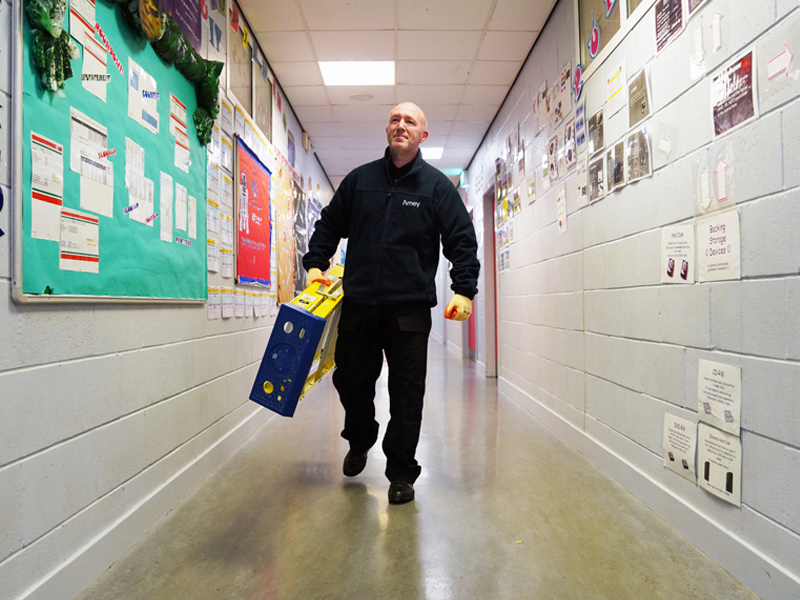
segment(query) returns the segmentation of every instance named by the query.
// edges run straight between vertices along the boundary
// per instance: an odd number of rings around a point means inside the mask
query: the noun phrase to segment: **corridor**
[[[383,456],[378,445],[371,450],[367,467],[360,476],[347,480],[340,471],[347,444],[340,438],[341,410],[329,377],[302,402],[293,420],[275,416],[78,598],[82,600],[175,600],[454,599],[630,600],[752,599],[756,596],[520,407],[497,392],[495,381],[431,340],[423,432],[417,456],[424,470],[416,485],[416,501],[405,505],[388,506]],[[383,432],[388,416],[385,368],[378,392],[379,418]]]

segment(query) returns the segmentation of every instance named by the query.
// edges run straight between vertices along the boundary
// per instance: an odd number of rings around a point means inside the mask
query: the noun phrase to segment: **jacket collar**
[[[421,150],[418,150],[417,154],[412,162],[412,167],[408,174],[409,175],[413,174],[419,171],[425,163],[423,159]],[[390,176],[389,165],[391,161],[390,148],[387,146],[382,160],[387,177],[391,180]]]

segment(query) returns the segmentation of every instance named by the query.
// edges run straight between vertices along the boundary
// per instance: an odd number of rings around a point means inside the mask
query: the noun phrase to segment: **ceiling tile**
[[[464,87],[460,85],[396,85],[398,102],[409,101],[415,103],[424,109],[426,104],[457,104],[460,102]]]
[[[337,105],[332,108],[335,119],[338,122],[354,121],[358,122],[366,120],[377,121],[383,122],[383,129],[388,124],[389,114],[394,105]]]
[[[453,135],[448,137],[446,148],[469,148],[476,150],[482,139],[482,136],[463,136]]]
[[[342,138],[341,143],[344,148],[355,149],[365,149],[384,148],[387,143],[386,135],[382,133],[381,135],[367,136],[351,136]]]
[[[331,122],[335,120],[332,110],[330,106],[293,106],[296,116],[304,125],[316,122]]]
[[[312,144],[318,151],[323,150],[341,150],[342,144],[342,140],[337,136],[318,136],[320,137],[311,136]]]
[[[421,108],[425,114],[429,124],[430,124],[442,121],[451,121],[455,119],[458,108],[458,105],[427,105]]]
[[[396,83],[401,84],[411,85],[430,84],[465,84],[471,63],[466,61],[398,61],[396,65]]]
[[[480,42],[481,31],[399,31],[398,36],[398,53],[397,58],[401,60],[466,60],[471,61],[475,58],[476,48]]]
[[[398,0],[399,29],[406,30],[433,29],[438,30],[482,30],[488,19],[493,0],[472,0],[468,3],[461,0],[438,0],[434,2],[427,0]]]
[[[304,24],[297,3],[293,0],[241,0],[240,5],[253,31],[257,33],[268,31],[304,31]]]
[[[343,155],[347,157],[350,160],[351,164],[362,164],[379,159],[383,154],[386,144],[385,144],[376,148],[363,149],[347,149],[343,150]]]
[[[459,136],[478,135],[483,136],[487,130],[491,122],[454,122],[450,133],[454,136]]]
[[[489,121],[494,117],[497,111],[497,107],[493,105],[462,105],[458,110],[457,121]]]
[[[312,106],[329,105],[328,97],[324,86],[291,86],[283,88],[285,94],[293,107],[304,106]]]
[[[469,160],[475,152],[475,148],[445,148],[445,149],[441,159],[461,160]]]
[[[523,61],[527,56],[532,46],[537,34],[533,32],[493,32],[491,31],[486,33],[478,55],[478,60],[500,60],[504,61],[513,60]]]
[[[448,120],[449,121],[429,121],[428,126],[429,135],[446,136],[450,134],[453,122]]]
[[[467,85],[463,95],[462,104],[479,104],[494,105],[499,108],[508,91],[508,86],[498,85]]]
[[[316,54],[318,60],[325,61],[356,60],[395,60],[394,43],[394,31],[384,30],[382,31],[311,31],[310,34]]]
[[[395,90],[394,86],[328,86],[327,89],[330,100],[333,105],[342,105],[367,106],[378,104],[387,105],[395,105]],[[350,99],[353,94],[366,94],[365,93],[375,97],[367,102]]]
[[[339,132],[334,122],[310,122],[307,124],[303,122],[303,127],[309,134],[312,138],[319,137],[332,137],[337,136],[338,138]]]
[[[256,35],[269,62],[288,62],[311,61],[316,60],[306,32],[265,32]]]
[[[387,123],[386,118],[379,121],[363,121],[341,122],[337,123],[336,127],[340,135],[345,136],[362,136],[375,135],[386,131]]]
[[[334,191],[336,191],[341,183],[344,177],[342,176],[330,176],[329,174],[329,180]]]
[[[554,5],[557,0],[540,0],[533,2],[526,0],[498,0],[489,25],[489,30],[516,31],[541,31]]]
[[[310,30],[385,30],[394,29],[395,25],[394,18],[394,0],[299,0],[307,23]]]
[[[281,86],[296,86],[319,85],[323,83],[320,71],[317,62],[269,62]]]
[[[505,85],[509,86],[514,80],[520,68],[521,61],[508,62],[502,61],[477,61],[470,75],[470,84],[495,85]]]
[[[469,161],[472,157],[472,155],[468,156],[470,157],[464,159],[450,158],[444,157],[435,163],[434,165],[441,170],[455,168],[466,168]]]

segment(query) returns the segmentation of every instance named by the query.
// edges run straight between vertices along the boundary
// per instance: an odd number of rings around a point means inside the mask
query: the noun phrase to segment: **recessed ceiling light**
[[[394,61],[320,61],[319,64],[325,85],[331,86],[338,85],[342,86],[389,85],[394,85],[395,81]]]
[[[427,147],[421,146],[423,157],[426,161],[437,160],[441,158],[443,154],[443,147]]]
[[[366,93],[357,93],[350,96],[351,100],[359,102],[367,102],[374,99],[374,95]]]

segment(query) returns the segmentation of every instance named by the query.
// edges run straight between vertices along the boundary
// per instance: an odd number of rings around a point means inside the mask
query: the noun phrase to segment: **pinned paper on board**
[[[128,78],[128,116],[153,133],[159,133],[159,121],[158,106],[159,94],[156,80],[134,61],[129,57],[128,62],[129,73]]]
[[[93,215],[70,209],[61,209],[59,269],[64,270],[91,273],[99,273],[99,219]]]
[[[110,76],[107,72],[107,53],[106,49],[103,45],[96,41],[92,33],[85,31],[83,42],[83,60],[81,78],[83,88],[104,102],[106,102],[106,89]]]
[[[161,229],[160,227],[161,240],[168,242],[173,242],[172,232],[173,230],[173,203],[174,195],[173,180],[171,176],[161,171],[160,178],[160,197],[159,214]]]
[[[58,242],[60,238],[61,218],[61,212],[63,201],[63,145],[31,131],[31,158],[32,162],[31,179],[31,237]]]

